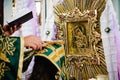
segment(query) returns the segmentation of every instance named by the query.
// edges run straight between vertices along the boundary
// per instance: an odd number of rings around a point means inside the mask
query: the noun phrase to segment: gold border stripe
[[[65,55],[63,44],[60,48],[56,49],[56,54],[55,52],[54,56],[51,57],[52,60],[55,61],[59,60],[61,57]]]
[[[24,40],[22,36],[20,39],[21,42],[20,45],[21,43],[20,48],[20,53],[19,64],[18,69],[17,80],[21,80],[22,72],[23,63],[24,51]]]

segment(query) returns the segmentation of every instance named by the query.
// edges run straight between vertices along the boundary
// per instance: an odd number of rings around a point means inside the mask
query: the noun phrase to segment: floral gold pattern
[[[13,56],[13,52],[14,52],[16,48],[14,46],[14,42],[18,39],[12,38],[7,37],[3,39],[5,40],[2,41],[2,47],[3,47],[2,51],[4,54],[8,54],[12,56]]]
[[[10,70],[9,67],[6,66],[5,62],[1,62],[3,63],[0,63],[0,80],[1,80],[2,77],[4,77],[5,70],[6,71]]]
[[[7,65],[6,67],[6,63],[4,63],[7,62],[10,63],[10,61],[8,57],[6,56],[8,55],[13,56],[13,52],[14,52],[16,48],[14,47],[14,43],[17,39],[6,37],[3,38],[1,34],[0,39],[0,60],[5,61],[0,63],[0,80],[1,80],[2,77],[4,77],[5,71],[9,71],[10,69]]]
[[[10,61],[4,53],[0,53],[0,60],[2,60],[6,62],[10,62]]]

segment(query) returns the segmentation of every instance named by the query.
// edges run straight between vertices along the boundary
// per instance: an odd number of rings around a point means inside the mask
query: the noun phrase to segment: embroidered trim
[[[4,54],[8,54],[12,56],[13,56],[13,52],[14,52],[16,48],[14,46],[14,42],[18,39],[13,38],[5,37],[3,41],[2,42],[3,45],[1,46],[3,47],[2,51]]]
[[[10,61],[8,57],[7,58],[7,54],[13,56],[13,52],[14,52],[16,48],[14,46],[14,42],[18,39],[6,37],[3,38],[2,34],[0,34],[0,60],[3,60],[5,62],[1,62],[0,65],[0,80],[2,79],[3,76],[4,78],[5,71],[10,71],[10,69],[7,65],[6,67],[6,62],[8,62],[9,64]],[[1,27],[1,26],[0,25],[0,27]],[[0,28],[0,30],[1,30],[1,29]]]
[[[0,46],[0,59],[6,62],[10,62],[9,58],[7,58],[7,54],[11,55],[12,56],[13,56],[13,52],[14,52],[16,48],[14,46],[14,42],[18,39],[6,37],[4,38],[0,37],[0,43],[1,41]]]
[[[18,67],[19,65],[18,69],[17,80],[21,80],[22,71],[23,65],[24,52],[24,38],[22,36],[20,39],[21,43],[20,47],[21,45],[20,50],[19,63],[19,64]]]
[[[1,80],[2,76],[3,78],[4,76],[5,71],[11,70],[10,69],[8,66],[7,67],[5,62],[1,62],[3,63],[0,63],[0,80]]]

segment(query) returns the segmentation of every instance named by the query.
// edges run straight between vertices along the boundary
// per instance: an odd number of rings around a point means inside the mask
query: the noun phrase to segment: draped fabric
[[[115,42],[117,54],[117,66],[118,76],[118,80],[120,80],[120,37],[117,35],[120,35],[119,27],[115,18],[113,16],[113,20],[114,30],[115,38]]]
[[[62,68],[66,66],[62,66],[64,65],[65,56],[64,58],[65,53],[64,50],[64,46],[60,44],[58,44],[54,43],[56,44],[51,44],[47,46],[43,49],[41,50],[43,51],[31,51],[25,52],[24,62],[23,72],[26,71],[31,60],[31,58],[32,56],[30,55],[34,55],[35,57],[34,64],[32,72],[29,76],[30,76],[30,80],[56,80],[54,79],[55,75],[57,75],[62,76],[63,74]],[[27,80],[28,80],[28,78],[28,77],[24,79]],[[45,78],[47,77],[48,79]],[[35,76],[37,77],[34,77]]]
[[[62,63],[63,63],[65,59],[64,55],[65,57],[64,46],[63,45],[55,43],[54,45],[54,43],[49,45],[45,47],[43,47],[45,48],[40,51],[39,50],[37,51],[29,50],[31,51],[27,51],[23,54],[25,54],[24,57],[24,62],[28,60],[33,56],[34,56],[37,57],[35,56],[39,57],[39,56],[43,57],[48,60],[55,66],[56,66],[56,68],[60,71],[62,70],[60,68],[62,67]]]
[[[116,57],[117,55],[117,66],[118,76],[118,80],[120,80],[120,39],[119,34],[120,36],[120,32],[119,29],[120,31],[120,26],[119,26],[117,18],[115,14],[116,13],[113,13],[112,20],[113,20],[112,25],[114,27],[113,31],[114,31],[115,45],[117,54]]]
[[[7,37],[0,35],[0,80],[20,80],[21,75],[22,71],[23,55],[23,46],[24,42],[23,44],[23,39],[19,37]]]
[[[120,71],[120,64],[119,60],[120,62],[119,56],[120,58],[120,51],[119,46],[120,48],[120,41],[119,43],[120,39],[119,34],[120,36],[119,26],[117,18],[116,13],[114,8],[111,0],[108,0],[109,3],[108,8],[110,13],[109,14],[110,19],[109,17],[108,19],[108,23],[110,26],[111,30],[113,30],[113,33],[112,33],[114,37],[112,38],[114,38],[115,52],[117,54],[112,54],[115,56],[111,59],[115,59],[111,62],[115,65],[113,66],[114,76],[112,77],[115,77],[114,80],[119,80],[120,78],[120,73],[119,75]],[[112,5],[112,6],[109,7],[109,5]],[[117,71],[118,73],[116,73]],[[116,75],[118,74],[118,76]]]
[[[23,65],[26,66],[23,63],[31,58],[31,57],[36,56],[35,58],[38,57],[42,57],[49,61],[51,65],[52,65],[60,72],[61,72],[61,68],[63,63],[64,63],[65,58],[64,57],[65,53],[64,50],[64,46],[60,44],[56,43],[51,44],[45,47],[43,50],[39,51],[40,50],[36,51],[30,50],[32,51],[23,52],[24,47],[23,46],[24,43],[22,38],[18,37],[7,37],[0,35],[0,80],[20,80],[21,78],[22,71],[24,71],[28,68],[24,69]],[[54,70],[55,69],[51,70],[54,71]],[[41,64],[40,62],[39,64]]]
[[[111,0],[107,0],[107,4],[105,9],[102,15],[101,16],[101,27],[102,37],[104,49],[105,57],[107,65],[107,69],[109,73],[109,80],[120,80],[118,79],[118,75],[120,72],[120,62],[119,64],[120,51],[119,46],[120,48],[120,44],[119,40],[120,42],[119,34],[120,34],[118,22],[116,15],[116,12],[115,11]],[[110,30],[108,33],[106,30],[108,27]]]
[[[60,67],[61,68],[62,67],[62,63],[63,63],[65,59],[64,55],[65,57],[64,46],[60,44],[51,44],[53,45],[49,45],[45,47],[42,51],[38,51],[35,55],[36,56],[41,56],[51,61],[51,63],[55,65],[58,70],[61,71]]]

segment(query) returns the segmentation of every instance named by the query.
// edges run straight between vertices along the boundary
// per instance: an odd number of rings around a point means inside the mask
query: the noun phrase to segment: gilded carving
[[[105,7],[105,0],[66,0],[62,3],[64,4],[57,5],[54,7],[56,16],[55,14],[56,19],[55,22],[58,28],[58,30],[57,39],[61,39],[65,41],[66,60],[66,71],[69,78],[73,78],[73,77],[77,80],[87,80],[98,75],[99,74],[103,74],[107,75],[108,74],[105,61],[104,53],[103,49],[101,36],[100,29],[100,18],[101,14]]]

